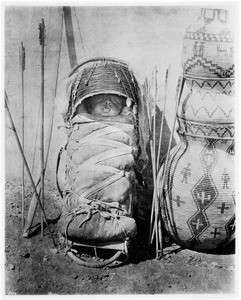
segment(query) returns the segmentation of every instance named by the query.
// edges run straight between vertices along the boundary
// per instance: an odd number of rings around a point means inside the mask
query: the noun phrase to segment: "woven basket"
[[[234,69],[232,48],[233,44],[231,33],[227,26],[227,18],[228,12],[216,9],[201,9],[201,16],[198,21],[189,27],[184,37],[183,54],[183,74],[188,91],[187,95],[182,95],[177,114],[178,126],[178,132],[180,139],[179,144],[173,148],[167,163],[167,172],[164,185],[164,190],[158,192],[164,195],[161,205],[162,211],[162,216],[168,232],[172,235],[177,243],[193,249],[208,250],[219,248],[227,244],[234,238],[235,228],[235,187],[234,138],[235,134],[234,119]],[[159,171],[158,178],[159,186],[163,186],[160,182],[162,178],[162,170]]]
[[[183,245],[188,248],[200,250],[209,250],[219,248],[227,244],[234,238],[235,226],[235,176],[233,148],[233,141],[229,140],[224,142],[220,139],[207,139],[184,134],[180,135],[181,141],[172,151],[168,163],[168,172],[166,177],[161,206],[162,216],[167,230],[178,244]],[[162,175],[162,170],[160,170],[158,177],[159,188]]]
[[[183,71],[184,75],[192,85],[196,85],[200,87],[223,90],[224,85],[229,91],[230,78],[234,78],[235,67],[234,64],[234,45],[233,36],[229,27],[228,16],[228,11],[220,9],[215,9],[203,8],[197,21],[190,25],[185,33],[183,42],[182,61]]]

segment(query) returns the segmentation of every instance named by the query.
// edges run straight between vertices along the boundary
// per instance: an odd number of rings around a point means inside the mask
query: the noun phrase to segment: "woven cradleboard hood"
[[[88,61],[78,66],[78,69],[74,69],[70,75],[72,84],[68,87],[67,94],[71,102],[68,109],[68,113],[70,117],[71,117],[75,110],[75,109],[84,99],[94,95],[103,94],[114,94],[126,97],[132,99],[134,103],[138,103],[138,85],[137,81],[134,76],[133,72],[131,71],[126,63],[118,61],[114,59],[101,58]],[[78,74],[74,72],[78,70]]]

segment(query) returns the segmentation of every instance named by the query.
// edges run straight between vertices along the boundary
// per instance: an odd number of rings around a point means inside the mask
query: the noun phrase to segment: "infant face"
[[[117,95],[107,94],[100,94],[102,95],[97,95],[93,96],[90,100],[90,113],[95,116],[100,117],[114,117],[120,114],[125,104],[125,98]]]

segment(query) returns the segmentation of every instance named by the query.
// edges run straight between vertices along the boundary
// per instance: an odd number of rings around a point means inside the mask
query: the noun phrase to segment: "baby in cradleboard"
[[[127,65],[118,61],[101,61],[86,62],[86,66],[77,72],[67,86],[67,99],[68,107],[63,117],[65,124],[62,128],[66,135],[67,141],[61,153],[60,164],[57,174],[61,181],[61,187],[63,198],[62,215],[58,223],[59,232],[66,238],[76,241],[87,241],[91,243],[96,243],[106,241],[122,241],[127,238],[135,237],[137,228],[135,221],[132,217],[133,205],[136,195],[135,190],[137,178],[135,167],[140,156],[145,157],[145,143],[138,121],[144,118],[138,118],[141,111],[141,93],[137,82]]]
[[[81,114],[85,113],[92,115],[96,120],[100,120],[113,121],[123,123],[134,123],[134,115],[136,111],[136,107],[132,105],[132,100],[128,98],[121,96],[113,94],[98,94],[100,95],[95,95],[83,101],[83,105],[79,105],[76,110],[75,116],[79,116]]]

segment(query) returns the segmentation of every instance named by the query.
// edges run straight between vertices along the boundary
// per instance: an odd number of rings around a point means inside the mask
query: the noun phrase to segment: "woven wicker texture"
[[[194,88],[187,93],[188,94],[183,94],[182,101],[179,106],[178,113],[178,117],[188,120],[196,122],[205,123],[206,125],[211,124],[215,125],[225,123],[234,123],[235,115],[235,111],[234,107],[235,103],[235,96],[228,95],[216,91],[207,90],[204,88]]]
[[[135,88],[132,83],[133,83],[133,79],[130,74],[127,68],[119,64],[101,62],[97,62],[92,66],[86,67],[81,75],[82,79],[80,82],[76,96],[76,101],[85,98],[88,94],[106,93],[110,92],[114,93],[115,92],[121,95],[124,95],[128,97],[136,100],[136,93]]]
[[[235,196],[234,141],[235,130],[234,123],[234,84],[233,73],[234,67],[231,54],[215,55],[217,43],[222,41],[222,47],[232,47],[232,41],[230,32],[227,28],[226,21],[227,13],[219,10],[207,10],[203,9],[199,21],[190,27],[184,38],[183,71],[186,78],[186,87],[188,91],[182,95],[177,114],[178,127],[177,131],[180,138],[180,143],[172,149],[168,162],[168,171],[165,179],[164,190],[158,192],[165,194],[161,203],[163,220],[167,229],[177,243],[193,249],[208,250],[219,248],[230,242],[234,238],[235,222]],[[158,173],[159,190],[161,185],[162,175],[162,170]],[[195,29],[196,34],[189,32]],[[207,22],[207,15],[211,16]],[[223,22],[219,20],[223,16]]]
[[[235,178],[233,149],[234,145],[232,141],[224,143],[220,140],[204,139],[184,135],[181,139],[181,143],[173,149],[169,160],[168,171],[165,187],[165,200],[162,204],[162,216],[168,231],[177,243],[194,249],[205,250],[214,249],[223,246],[228,243],[234,238],[235,220]],[[157,177],[160,183],[162,169]]]
[[[130,69],[125,63],[116,60],[105,58],[88,61],[77,69],[78,73],[72,76],[71,81],[72,84],[68,87],[67,93],[69,94],[70,104],[68,111],[69,117],[73,116],[76,106],[80,104],[84,99],[94,95],[101,94],[115,94],[124,96],[133,100],[134,104],[138,102],[138,86],[135,78],[132,71]]]
[[[233,78],[229,80],[226,78],[218,78],[220,79],[214,78],[216,79],[210,78],[209,78],[206,79],[194,77],[196,78],[189,77],[185,75],[186,80],[186,84],[191,88],[205,89],[206,90],[221,92],[222,94],[231,95],[234,93],[234,86],[235,82],[234,82]]]
[[[188,28],[185,34],[183,44],[182,62],[184,74],[184,76],[193,77],[204,78],[204,80],[209,78],[213,79],[224,78],[228,79],[234,77],[234,44],[232,34],[228,26],[228,11],[217,9],[202,9],[200,17],[197,21]]]

